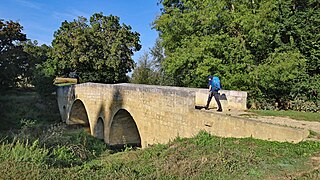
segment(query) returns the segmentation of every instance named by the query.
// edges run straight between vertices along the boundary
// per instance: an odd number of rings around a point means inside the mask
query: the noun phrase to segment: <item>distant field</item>
[[[287,111],[281,111],[263,110],[250,110],[250,112],[253,112],[259,115],[264,116],[276,116],[285,117],[289,117],[293,119],[300,120],[311,121],[315,121],[320,122],[320,114],[318,111],[317,113],[311,112],[302,112],[289,110]]]

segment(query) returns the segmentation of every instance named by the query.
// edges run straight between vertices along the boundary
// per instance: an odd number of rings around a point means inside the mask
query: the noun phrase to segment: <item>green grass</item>
[[[263,110],[250,110],[250,112],[253,112],[261,116],[276,116],[285,117],[289,117],[293,119],[299,120],[310,121],[315,121],[320,122],[320,114],[318,111],[317,113],[313,112],[302,112],[289,110],[285,111],[281,111]]]
[[[57,102],[54,96],[48,96],[44,98],[40,97],[36,92],[30,91],[17,91],[13,92],[2,93],[0,97],[0,119],[1,123],[0,130],[5,130],[21,128],[25,123],[29,123],[44,124],[61,121],[60,119]]]
[[[0,97],[1,106],[6,110],[4,115],[5,119],[1,119],[2,123],[9,120],[16,125],[14,130],[1,127],[0,135],[0,179],[289,179],[319,179],[320,175],[319,165],[320,161],[320,142],[307,141],[296,144],[264,141],[250,138],[239,139],[235,138],[224,138],[213,136],[205,132],[201,132],[192,138],[177,138],[167,144],[157,144],[144,149],[133,150],[129,147],[120,152],[109,150],[104,142],[89,135],[82,129],[72,128],[62,123],[57,123],[56,117],[60,115],[54,109],[54,102],[45,103],[38,95],[32,92],[17,94],[10,94]],[[52,107],[52,111],[47,110]]]
[[[320,157],[320,142],[303,142],[296,144],[287,143],[271,142],[249,138],[240,139],[232,138],[222,138],[213,136],[205,132],[201,132],[193,138],[177,138],[173,141],[167,144],[159,144],[143,149],[133,150],[129,150],[117,153],[111,153],[111,151],[106,149],[100,151],[101,153],[86,159],[81,159],[86,151],[93,152],[93,148],[100,149],[103,142],[99,145],[83,146],[83,136],[85,136],[82,131],[74,131],[70,137],[76,138],[67,144],[56,146],[42,146],[40,141],[29,142],[28,144],[19,142],[3,143],[0,147],[0,179],[4,178],[11,179],[27,178],[36,179],[267,179],[285,178],[289,177],[310,179],[320,177],[320,173],[317,168],[320,162],[311,160],[311,157]],[[92,139],[89,141],[96,141]]]

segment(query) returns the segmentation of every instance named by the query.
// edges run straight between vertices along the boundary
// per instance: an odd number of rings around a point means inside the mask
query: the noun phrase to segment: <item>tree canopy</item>
[[[11,21],[6,21],[0,18],[0,88],[8,88],[17,86],[19,82],[23,80],[26,71],[28,66],[28,64],[26,56],[21,45],[22,42],[26,41],[26,35],[22,31],[23,27],[17,22]]]
[[[135,51],[139,51],[141,48],[139,37],[139,33],[131,31],[131,27],[124,24],[120,25],[120,19],[116,16],[105,16],[101,13],[96,13],[91,16],[89,22],[85,17],[80,17],[72,22],[63,22],[60,28],[54,33],[53,48],[51,55],[51,67],[54,71],[56,75],[62,76],[70,73],[71,72],[76,72],[83,82],[92,81],[90,82],[112,83],[125,82],[128,80],[126,74],[131,71],[134,65],[134,61],[131,57]]]
[[[145,51],[143,55],[139,57],[137,64],[132,75],[131,83],[142,84],[156,84],[156,82],[155,71],[153,67],[153,63],[150,59],[149,56],[150,55],[146,52]]]
[[[50,95],[53,91],[54,93],[55,88],[53,84],[54,75],[54,71],[51,67],[51,60],[49,57],[52,50],[52,47],[43,44],[39,46],[37,42],[38,41],[33,41],[29,40],[24,43],[23,42],[23,47],[24,51],[28,54],[28,61],[30,65],[27,72],[28,72],[28,82],[33,85],[38,93],[43,96]]]
[[[140,83],[194,87],[206,87],[207,75],[216,75],[220,77],[223,89],[244,90],[249,92],[249,101],[262,104],[274,102],[283,103],[287,102],[312,101],[313,105],[318,106],[320,90],[320,2],[316,0],[290,0],[286,1],[270,0],[263,1],[259,0],[236,1],[230,0],[158,0],[162,5],[161,14],[155,20],[152,27],[159,32],[159,38],[149,53],[145,53],[139,60],[137,68],[133,75],[133,82]],[[76,73],[83,82],[119,83],[128,81],[127,73],[133,69],[135,64],[132,58],[133,53],[141,49],[139,33],[133,32],[130,26],[120,23],[119,17],[111,15],[106,17],[101,13],[95,13],[88,19],[81,17],[70,22],[64,21],[59,29],[54,32],[52,47],[44,45],[38,46],[36,42],[27,41],[26,35],[22,33],[23,27],[17,22],[0,20],[0,88],[16,87],[22,80],[26,80],[42,89],[41,84],[52,83],[53,76],[65,76],[71,73]]]
[[[143,84],[164,85],[173,85],[174,83],[173,79],[168,75],[167,74],[164,68],[163,64],[165,57],[161,39],[157,38],[155,43],[153,47],[149,49],[149,52],[144,52],[144,54],[139,58],[136,66],[132,75],[131,81],[132,83]]]
[[[165,50],[164,68],[174,79],[176,86],[206,87],[206,76],[211,75],[219,75],[222,80],[223,88],[249,91],[249,95],[255,99],[262,98],[279,101],[297,97],[302,94],[306,95],[313,88],[320,92],[320,87],[314,79],[319,79],[320,75],[320,1],[310,0],[294,1],[296,0],[282,1],[275,0],[259,1],[202,0],[160,0],[163,6],[162,13],[154,22],[154,28],[159,31]]]

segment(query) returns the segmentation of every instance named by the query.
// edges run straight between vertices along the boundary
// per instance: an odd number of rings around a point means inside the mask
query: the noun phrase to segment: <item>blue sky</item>
[[[53,33],[60,27],[62,22],[66,20],[71,22],[79,16],[83,16],[89,18],[92,14],[101,12],[105,15],[109,15],[111,14],[120,17],[121,23],[132,26],[132,31],[136,31],[140,33],[140,40],[142,45],[142,49],[134,55],[133,59],[136,61],[141,56],[144,51],[148,51],[154,44],[158,34],[151,26],[157,15],[160,15],[160,6],[157,5],[158,0],[0,0],[1,5],[0,8],[0,19],[18,21],[24,28],[23,32],[28,36],[26,37],[32,40],[37,40],[40,45],[43,44],[51,45],[51,41],[53,40]]]

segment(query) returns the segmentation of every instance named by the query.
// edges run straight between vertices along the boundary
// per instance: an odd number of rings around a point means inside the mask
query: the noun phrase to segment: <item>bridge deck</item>
[[[211,110],[198,110],[197,107],[203,106],[206,102],[208,94],[206,89],[174,87],[166,87],[146,85],[128,84],[109,84],[85,83],[64,87],[59,87],[57,91],[59,108],[62,120],[70,124],[82,124],[90,127],[91,134],[102,139],[109,144],[118,144],[121,142],[139,144],[143,147],[156,143],[165,143],[178,136],[183,137],[192,137],[201,130],[205,130],[214,135],[224,137],[251,137],[268,140],[281,141],[298,142],[304,139],[309,135],[309,131],[303,129],[277,125],[261,121],[249,116],[245,110],[247,93],[239,91],[231,91],[223,90],[220,92],[222,97],[221,102],[224,112],[215,112],[216,102],[213,100],[211,104]]]

